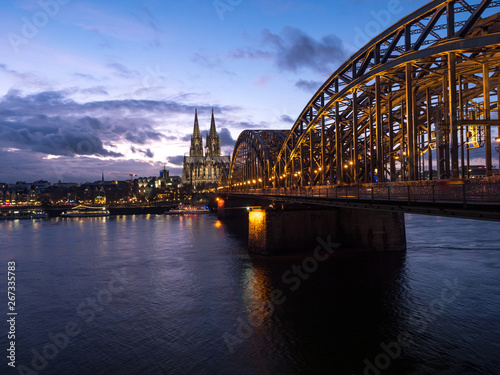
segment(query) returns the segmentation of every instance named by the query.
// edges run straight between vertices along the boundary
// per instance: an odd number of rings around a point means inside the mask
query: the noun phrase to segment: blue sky
[[[169,1],[12,0],[2,5],[0,30],[0,182],[31,181],[44,178],[52,181],[81,182],[99,179],[103,170],[110,179],[127,178],[107,172],[135,173],[141,176],[157,175],[165,162],[172,174],[181,175],[183,155],[189,151],[189,136],[193,130],[194,108],[198,108],[201,131],[209,130],[211,109],[214,108],[217,128],[222,140],[224,154],[229,154],[239,133],[245,129],[289,129],[312,95],[335,69],[370,38],[427,2],[418,0],[344,1],[257,0]]]

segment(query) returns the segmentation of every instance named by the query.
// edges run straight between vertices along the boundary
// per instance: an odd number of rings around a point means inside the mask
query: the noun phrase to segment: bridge
[[[493,157],[500,163],[500,154],[495,146],[500,140],[500,1],[484,0],[434,0],[401,20],[374,38],[337,69],[310,99],[290,130],[246,130],[241,133],[235,145],[229,173],[221,178],[221,196],[233,199],[238,196],[250,202],[252,197],[285,204],[341,207],[345,216],[346,207],[391,213],[391,220],[405,220],[401,212],[411,212],[499,220],[500,176],[494,176]],[[472,149],[485,156],[485,179],[479,182],[469,181]]]

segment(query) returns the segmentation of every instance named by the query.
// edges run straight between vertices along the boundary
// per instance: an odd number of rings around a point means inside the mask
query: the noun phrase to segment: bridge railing
[[[348,186],[323,186],[288,188],[271,188],[236,190],[229,190],[233,193],[295,197],[323,198],[340,200],[391,201],[446,203],[500,203],[500,182],[482,182],[466,183],[462,181],[456,182],[440,182],[412,184],[379,184]]]

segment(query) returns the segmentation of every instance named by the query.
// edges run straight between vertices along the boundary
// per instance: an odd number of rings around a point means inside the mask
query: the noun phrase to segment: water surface
[[[351,255],[338,252],[318,263],[313,272],[303,272],[299,283],[290,281],[293,270],[305,266],[301,257],[260,258],[247,255],[245,240],[212,215],[178,217],[157,215],[0,222],[0,265],[6,289],[7,261],[16,261],[16,370],[7,366],[8,359],[0,360],[1,374],[17,374],[22,369],[41,369],[40,374],[404,374],[498,374],[500,346],[500,227],[499,223],[407,215],[408,252],[404,253],[361,254]],[[6,334],[0,334],[0,348],[6,352],[8,347]],[[7,300],[4,292],[4,302],[0,313],[7,314]],[[2,331],[7,332],[8,324],[4,318]]]

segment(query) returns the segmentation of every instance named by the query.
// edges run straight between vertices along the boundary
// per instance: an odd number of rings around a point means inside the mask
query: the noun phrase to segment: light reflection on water
[[[246,251],[246,240],[211,215],[179,216],[149,215],[0,222],[1,262],[15,260],[19,319],[18,323],[17,362],[30,367],[34,349],[41,353],[50,333],[63,332],[66,322],[77,322],[82,332],[45,367],[43,374],[346,374],[361,374],[384,353],[381,344],[393,343],[402,332],[408,332],[413,342],[398,359],[392,359],[382,374],[495,374],[500,364],[497,354],[500,350],[500,297],[498,293],[500,282],[499,223],[416,216],[407,216],[408,251],[404,253],[370,254],[343,254],[339,252],[323,263],[294,290],[283,279],[283,273],[302,262],[299,256],[268,258],[249,256]],[[93,321],[87,323],[78,312],[78,306],[98,296],[122,270],[129,279],[121,292],[113,294],[110,303],[100,306]],[[459,293],[453,301],[442,303],[443,288],[456,280]],[[275,290],[283,291],[283,303],[269,305]],[[0,347],[6,347],[6,335],[0,335]],[[225,338],[232,337],[232,354]]]

